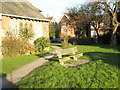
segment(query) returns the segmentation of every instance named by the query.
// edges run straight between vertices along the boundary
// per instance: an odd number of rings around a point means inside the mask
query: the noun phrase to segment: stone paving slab
[[[69,67],[75,67],[86,64],[91,62],[91,60],[78,60],[80,59],[72,61],[71,61],[68,63],[63,64],[62,66]]]

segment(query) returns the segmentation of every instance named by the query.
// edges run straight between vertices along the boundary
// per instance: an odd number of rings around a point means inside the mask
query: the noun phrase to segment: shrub
[[[18,54],[19,50],[20,46],[19,48],[20,42],[21,41],[17,39],[19,38],[11,37],[6,37],[8,38],[4,38],[2,42],[2,53],[4,57],[13,56]]]
[[[103,44],[110,44],[111,36],[111,34],[109,33],[107,34],[106,34],[102,36],[100,36],[100,42],[98,43]]]
[[[8,32],[6,36],[8,37],[3,38],[2,43],[2,53],[4,57],[8,57],[17,55],[30,54],[35,52],[35,50],[34,45],[30,44],[29,43],[29,42],[25,40],[18,37],[10,32]]]
[[[63,39],[62,46],[63,47],[69,46],[68,39],[69,41],[69,35],[65,34],[67,33],[63,33],[60,35],[60,39],[61,37]]]
[[[70,38],[68,41],[68,43],[70,43],[74,45],[77,45],[78,38]]]
[[[35,50],[34,46],[30,44],[24,40],[16,37],[6,37],[8,38],[4,38],[2,42],[2,52],[4,57],[8,57],[18,55],[29,54],[35,52]]]
[[[96,44],[97,40],[98,39],[92,38],[70,38],[69,41],[69,43],[76,45],[89,45]]]
[[[55,38],[55,28],[51,23],[49,26],[49,35],[51,39]]]
[[[26,27],[27,28],[20,29],[19,32],[19,36],[24,39],[28,40],[33,38],[34,37],[34,33],[33,33],[32,29],[30,29]]]
[[[69,37],[66,33],[62,33],[60,36],[60,38],[62,38],[64,40],[63,43],[68,43]]]
[[[68,46],[72,46],[71,45],[70,43],[66,43],[62,42],[62,47],[64,48]]]
[[[36,39],[34,42],[36,50],[40,52],[44,50],[45,48],[50,46],[50,40],[48,38],[44,37],[39,37],[41,38]]]
[[[35,46],[32,44],[31,44],[25,40],[22,39],[21,43],[20,47],[21,45],[20,54],[20,55],[27,54],[31,54],[35,53]]]
[[[96,39],[94,38],[80,38],[82,39],[78,39],[78,44],[81,45],[81,44],[84,45],[91,45],[96,43]]]

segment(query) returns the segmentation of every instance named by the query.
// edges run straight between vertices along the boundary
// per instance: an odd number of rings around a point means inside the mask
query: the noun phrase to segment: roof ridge
[[[44,17],[40,12],[42,11],[40,10],[34,6],[29,2],[2,2],[2,6],[1,4],[0,9],[1,7],[0,11],[2,8],[2,13],[6,14],[17,15],[21,16],[30,17],[36,18],[45,19],[45,15]]]
[[[28,0],[0,0],[0,2],[28,2]]]

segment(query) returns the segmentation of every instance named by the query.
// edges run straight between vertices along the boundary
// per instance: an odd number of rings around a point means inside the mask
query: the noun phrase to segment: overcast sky
[[[47,16],[47,14],[51,15],[52,16],[57,20],[55,21],[59,21],[66,9],[66,7],[69,7],[83,4],[85,1],[86,0],[27,0],[30,2],[35,6],[41,10],[43,11],[41,12],[45,15],[43,16]]]

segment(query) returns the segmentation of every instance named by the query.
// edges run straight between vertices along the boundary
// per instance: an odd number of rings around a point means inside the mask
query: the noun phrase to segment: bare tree
[[[108,13],[111,18],[112,18],[111,23],[111,27],[113,28],[112,32],[110,45],[112,46],[116,46],[117,42],[116,38],[116,34],[118,26],[120,26],[120,23],[117,18],[117,14],[120,9],[120,1],[116,0],[117,1],[109,2],[103,2],[98,5],[101,5],[102,6],[101,10],[103,10],[107,13]]]
[[[76,27],[75,28],[77,27],[78,29],[82,27],[82,28],[86,28],[87,24],[90,26],[89,24],[91,24],[94,28],[97,33],[98,38],[99,40],[99,33],[98,33],[100,28],[100,24],[103,23],[108,26],[112,29],[112,33],[111,38],[110,45],[115,46],[116,46],[117,42],[116,41],[116,34],[118,26],[120,26],[120,22],[118,20],[118,11],[120,11],[120,1],[107,2],[107,1],[105,2],[95,2],[89,3],[85,5],[83,5],[80,7],[75,7],[71,9],[68,10],[68,11],[70,14],[72,18],[71,20],[72,24],[74,23]],[[106,16],[104,15],[109,15],[106,18],[106,19],[102,17]],[[105,16],[102,16],[103,15]]]
[[[97,37],[99,38],[99,36],[100,36],[98,32],[99,32],[100,24],[104,22],[105,24],[101,10],[98,9],[102,6],[100,6],[99,7],[98,2],[91,2],[93,3],[88,3],[84,5],[83,5],[80,7],[74,7],[70,9],[68,9],[68,11],[70,15],[71,18],[70,21],[72,25],[75,24],[74,26],[77,26],[74,28],[77,28],[76,31],[80,30],[82,32],[87,32],[88,37],[91,37],[90,30],[91,32],[90,27],[91,24],[94,28],[94,29],[97,33]]]
[[[69,23],[71,27],[74,27],[77,37],[85,36],[85,35],[89,30],[90,32],[90,26],[89,17],[87,16],[87,12],[85,12],[85,5],[83,5],[79,7],[78,6],[71,8],[67,9],[67,11],[69,14],[70,18]],[[88,38],[89,37],[91,36],[87,34]]]

